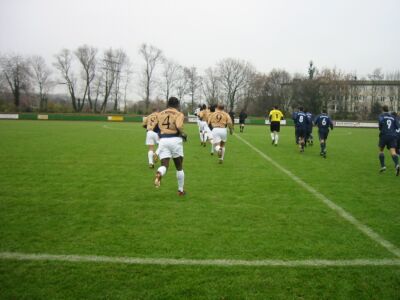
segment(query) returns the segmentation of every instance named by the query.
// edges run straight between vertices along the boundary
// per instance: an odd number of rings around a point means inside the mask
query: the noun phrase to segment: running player
[[[210,114],[210,111],[205,104],[204,106],[203,104],[202,109],[199,113],[200,125],[200,131],[201,145],[205,147],[206,147],[206,143],[208,139],[211,139],[211,131],[209,127],[207,122]]]
[[[213,129],[211,124],[210,122],[210,118],[211,114],[215,112],[216,106],[217,105],[213,104],[211,105],[210,106],[210,113],[208,117],[207,123],[209,128],[211,132],[210,133],[211,152],[209,153],[212,155],[214,155],[214,146],[213,142],[212,129]]]
[[[143,126],[147,131],[146,136],[146,140],[145,144],[148,146],[148,158],[149,168],[154,168],[154,163],[158,162],[158,153],[153,150],[155,150],[155,146],[159,143],[159,137],[158,135],[159,131],[159,127],[155,125],[157,119],[158,109],[154,108],[151,114],[143,119],[142,127]]]
[[[241,133],[245,132],[244,131],[245,123],[246,117],[247,119],[247,114],[245,110],[244,109],[240,112],[239,116],[240,130]]]
[[[213,129],[212,128],[213,143],[215,151],[217,151],[219,159],[219,164],[223,162],[225,151],[225,144],[227,140],[227,126],[229,129],[231,135],[233,132],[233,126],[231,118],[224,110],[224,104],[219,104],[216,109],[214,113],[210,114],[209,121]]]
[[[292,114],[292,119],[294,122],[295,124],[295,119],[296,121],[298,111],[294,111]],[[298,139],[297,132],[295,129],[295,142],[297,146],[298,144]]]
[[[380,132],[379,137],[379,159],[381,166],[380,172],[386,171],[384,152],[384,148],[387,147],[390,151],[393,161],[395,165],[396,172],[396,176],[399,176],[400,169],[398,155],[396,152],[397,144],[397,135],[396,130],[399,129],[399,125],[394,117],[389,113],[388,106],[384,105],[382,108],[383,112],[379,117],[379,128]]]
[[[320,155],[326,158],[326,141],[328,137],[329,131],[329,129],[333,130],[333,124],[330,118],[327,114],[327,110],[323,109],[321,114],[317,117],[315,121],[315,125],[318,126],[318,131],[321,150]]]
[[[396,130],[397,140],[397,145],[396,152],[399,156],[400,154],[400,127],[399,125],[399,129]],[[397,121],[398,126],[400,121],[398,116],[396,112],[392,112],[392,115]]]
[[[278,145],[278,144],[280,128],[280,122],[283,118],[284,117],[282,112],[278,109],[278,106],[274,106],[273,110],[271,110],[269,114],[270,125],[272,144],[276,146]]]
[[[184,115],[179,110],[179,100],[175,97],[170,97],[168,100],[167,109],[160,112],[157,116],[157,123],[160,129],[159,154],[161,164],[156,173],[154,183],[157,188],[160,187],[162,178],[166,173],[169,166],[169,162],[172,157],[177,171],[176,173],[178,184],[178,196],[185,196],[184,186],[183,155],[183,141],[186,141],[187,136],[183,131]]]
[[[308,119],[308,123],[306,135],[306,144],[313,145],[313,137],[312,133],[313,125],[313,116],[311,112],[307,111],[306,110],[306,115]]]
[[[297,113],[295,121],[295,125],[296,135],[298,138],[299,148],[301,153],[304,152],[306,134],[307,130],[308,123],[308,119],[306,115],[303,111],[303,107],[299,107],[299,111]]]

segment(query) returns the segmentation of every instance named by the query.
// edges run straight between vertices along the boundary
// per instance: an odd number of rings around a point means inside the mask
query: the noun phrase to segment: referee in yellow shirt
[[[270,126],[271,133],[272,145],[273,145],[277,146],[278,144],[279,137],[278,133],[280,132],[280,122],[283,118],[284,117],[283,113],[279,110],[277,106],[275,106],[274,105],[273,110],[271,110],[269,114]]]

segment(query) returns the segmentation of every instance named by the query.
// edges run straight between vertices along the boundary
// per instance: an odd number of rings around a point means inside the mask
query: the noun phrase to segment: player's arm
[[[333,123],[330,118],[328,118],[329,122],[329,126],[331,129],[332,131],[333,129]]]
[[[147,117],[144,117],[142,123],[142,127],[146,129],[147,129]]]
[[[184,115],[181,113],[180,112],[176,118],[175,123],[176,121],[176,126],[178,133],[183,139],[185,142],[187,139],[187,135],[184,131]]]
[[[280,112],[280,120],[283,120],[284,118],[284,116],[282,112]]]

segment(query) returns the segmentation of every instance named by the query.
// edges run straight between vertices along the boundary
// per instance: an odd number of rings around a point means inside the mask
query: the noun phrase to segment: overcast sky
[[[166,56],[186,66],[195,66],[202,70],[227,57],[239,58],[249,61],[261,72],[267,72],[274,68],[283,68],[290,72],[306,72],[308,62],[312,59],[318,67],[336,67],[345,71],[356,71],[359,76],[365,75],[380,66],[385,73],[400,69],[400,0],[278,0],[247,0],[243,1],[227,0],[130,0],[0,0],[0,53],[10,52],[43,55],[50,64],[54,54],[65,48],[74,49],[84,43],[104,49],[110,47],[124,49],[137,66],[141,63],[138,52],[139,44],[150,43],[163,50]]]

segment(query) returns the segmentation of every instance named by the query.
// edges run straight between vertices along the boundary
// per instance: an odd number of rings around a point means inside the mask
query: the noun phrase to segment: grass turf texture
[[[147,168],[147,150],[144,144],[144,131],[139,124],[31,121],[0,121],[0,128],[0,252],[11,252],[119,256],[154,258],[222,259],[279,259],[290,260],[313,259],[368,259],[395,258],[392,254],[328,208],[312,195],[234,136],[229,137],[224,165],[217,164],[217,158],[209,155],[209,147],[200,147],[196,125],[186,125],[190,140],[185,145],[185,197],[178,197],[175,171],[172,165],[158,190],[153,187],[154,171]],[[66,298],[108,297],[158,298],[197,297],[212,298],[294,298],[298,297],[313,298],[400,298],[400,267],[326,267],[322,268],[242,267],[154,266],[49,262],[20,262],[2,260],[0,264],[0,297],[5,298],[33,297]],[[320,157],[318,142],[301,155],[294,143],[293,127],[282,129],[279,147],[271,146],[268,128],[261,126],[247,126],[242,137],[323,194],[398,247],[400,243],[400,204],[396,195],[399,179],[395,177],[390,156],[386,156],[388,171],[384,174],[378,174],[379,165],[377,157],[377,129],[335,129],[328,138],[328,156],[326,160]]]

